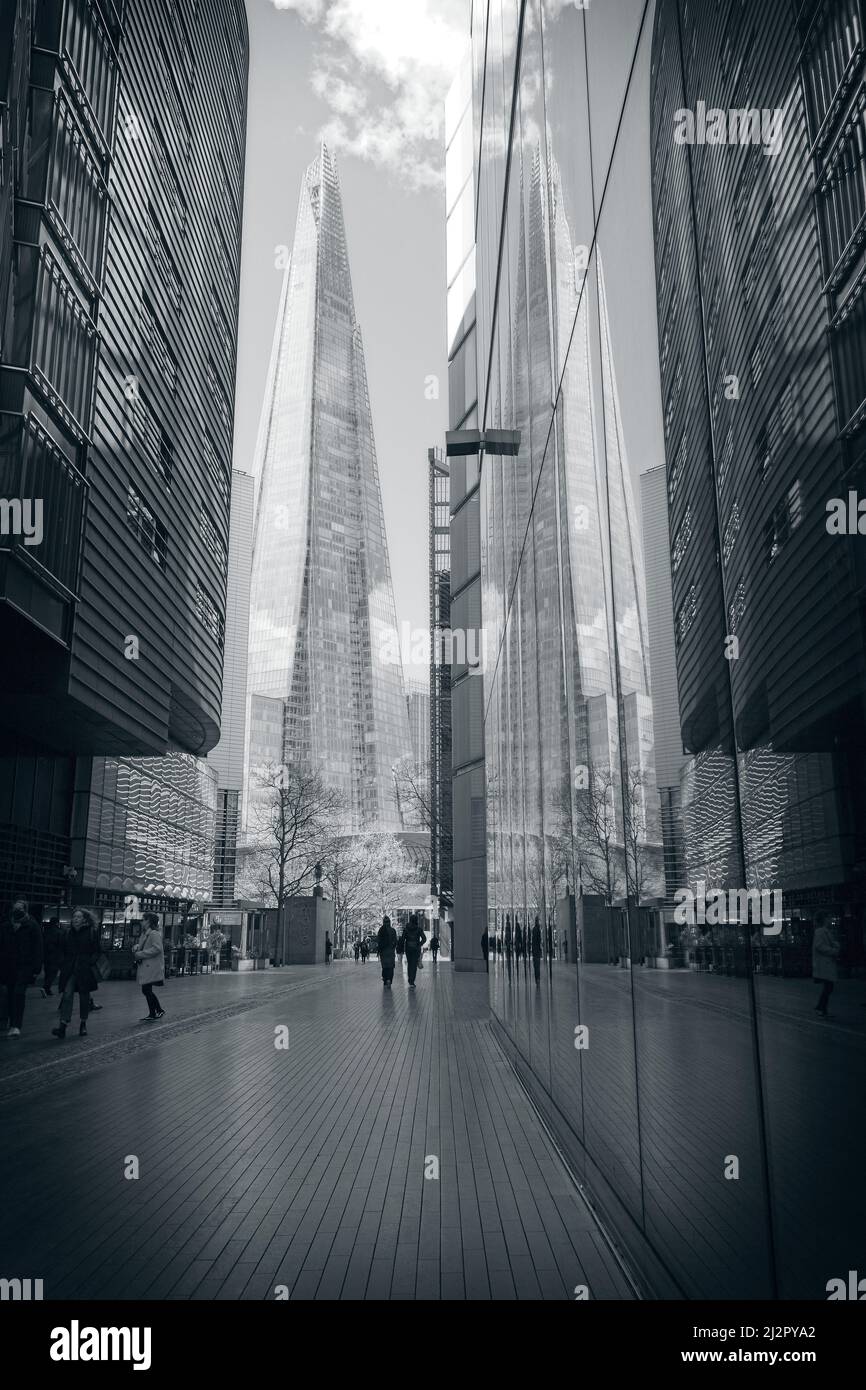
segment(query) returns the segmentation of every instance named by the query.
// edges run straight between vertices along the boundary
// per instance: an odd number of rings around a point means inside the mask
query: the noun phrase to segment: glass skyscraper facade
[[[315,767],[343,799],[347,830],[398,831],[401,827],[395,796],[393,765],[412,753],[361,331],[355,316],[339,180],[333,158],[324,144],[303,177],[292,252],[285,271],[254,467],[258,488],[253,542],[248,689],[252,724],[257,701],[282,701],[282,729],[273,749],[276,761]],[[255,759],[249,757],[249,810],[254,799]]]
[[[853,487],[862,465],[862,347],[853,328],[862,298],[862,240],[856,239],[863,12],[857,3],[788,5],[682,0],[580,7],[555,0],[476,0],[472,7],[472,191],[478,427],[520,430],[519,456],[483,455],[479,492],[486,667],[481,732],[486,797],[487,929],[504,943],[489,963],[494,1024],[516,1068],[649,1294],[695,1298],[825,1298],[827,1281],[857,1266],[864,1227],[862,1093],[863,970],[862,845],[863,572],[849,539],[827,535],[826,502]],[[647,616],[636,493],[638,476],[664,459],[669,527],[643,530],[668,549],[675,640],[666,660],[663,786],[658,794],[650,643],[660,624]],[[768,925],[717,912],[666,930],[662,816],[677,824],[680,889],[783,889],[783,920]],[[675,138],[680,110],[698,105],[784,112],[773,151],[750,144],[692,146]],[[830,940],[835,985],[829,1017],[816,1016],[822,966],[812,947]]]

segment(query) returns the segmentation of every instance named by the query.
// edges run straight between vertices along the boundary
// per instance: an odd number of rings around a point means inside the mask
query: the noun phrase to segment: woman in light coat
[[[828,1014],[828,1002],[838,976],[837,962],[841,947],[836,931],[834,921],[829,913],[821,912],[817,915],[812,945],[812,966],[813,980],[823,986],[815,1011],[826,1018]]]
[[[144,931],[132,953],[137,964],[136,981],[140,984],[149,1009],[149,1014],[141,1020],[149,1022],[162,1018],[165,1012],[154,992],[154,985],[164,983],[164,952],[163,939],[159,926],[159,919],[155,913],[144,913],[143,922]]]

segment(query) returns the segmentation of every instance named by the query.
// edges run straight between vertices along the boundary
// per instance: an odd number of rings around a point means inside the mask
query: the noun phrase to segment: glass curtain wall
[[[725,653],[731,636],[748,634],[743,595],[762,613],[762,642],[784,620],[787,589],[767,567],[769,515],[778,554],[804,506],[816,441],[803,433],[779,497],[742,492],[739,515],[719,507],[719,470],[752,469],[764,406],[724,395],[734,374],[743,398],[752,390],[762,315],[737,324],[750,239],[714,239],[714,208],[735,225],[737,169],[673,141],[674,112],[699,100],[788,111],[784,140],[773,157],[759,151],[791,243],[779,254],[816,256],[809,201],[812,186],[798,68],[802,19],[736,1],[697,6],[629,0],[583,7],[560,0],[474,0],[472,27],[479,424],[521,432],[517,458],[484,455],[481,492],[488,910],[492,1007],[520,1069],[591,1194],[656,1292],[691,1298],[825,1298],[827,1281],[857,1266],[864,1228],[863,1127],[859,1115],[866,1063],[862,887],[840,823],[861,794],[835,784],[825,729],[787,727],[784,752],[755,697],[767,648],[743,650],[740,666]],[[640,509],[640,474],[662,464],[667,470],[678,697],[685,763],[682,778],[683,881],[674,920],[665,886]],[[821,359],[821,277],[816,272],[812,320],[786,309],[787,361]],[[815,1013],[812,944],[844,900],[829,928],[838,980],[827,1019]],[[739,526],[757,536],[745,570],[718,575]],[[707,214],[701,222],[691,199],[700,156],[706,163]],[[715,354],[706,349],[714,257],[719,279]],[[728,52],[730,14],[755,15]],[[863,674],[844,716],[862,724]],[[686,658],[692,628],[709,654],[703,664]],[[862,630],[852,620],[847,634],[862,674]],[[826,702],[819,670],[800,704]],[[813,490],[813,527],[823,528],[824,497]],[[707,80],[682,89],[689,61]],[[743,435],[725,464],[730,421]],[[857,610],[848,571],[843,600]],[[779,510],[799,476],[799,497]]]

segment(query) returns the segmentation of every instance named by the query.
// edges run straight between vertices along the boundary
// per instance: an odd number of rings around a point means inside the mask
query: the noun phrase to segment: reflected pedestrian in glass
[[[98,948],[96,921],[90,912],[78,908],[73,914],[70,928],[63,939],[63,950],[58,985],[62,997],[59,1009],[60,1019],[59,1026],[51,1030],[53,1035],[61,1039],[65,1037],[67,1028],[71,1021],[75,994],[79,994],[79,1036],[87,1036],[86,1020],[90,1011],[91,995],[98,987],[98,979],[94,966]]]
[[[531,937],[531,951],[536,983],[540,984],[540,965],[542,954],[542,941],[540,921],[538,916],[536,916],[532,930]]]
[[[813,980],[823,986],[815,1010],[824,1018],[828,1017],[828,1003],[838,976],[838,967],[837,963],[841,948],[834,919],[827,912],[822,912],[817,915],[812,945],[812,962]]]
[[[51,987],[59,971],[63,953],[63,937],[58,917],[52,917],[43,928],[43,978],[42,993],[43,997],[51,997],[53,992]]]
[[[34,982],[42,966],[42,935],[38,924],[30,914],[27,900],[19,899],[14,902],[9,920],[0,929],[0,1030],[4,1030],[8,1018],[8,1038],[21,1036],[27,989]]]
[[[386,988],[391,988],[395,969],[396,959],[397,933],[391,924],[390,918],[385,915],[377,934],[379,959],[381,967],[383,984]]]
[[[158,918],[155,913],[149,912],[142,917],[144,932],[133,952],[137,967],[136,979],[141,988],[149,1009],[149,1014],[139,1021],[145,1022],[156,1021],[166,1014],[154,992],[154,985],[164,985],[164,946]]]

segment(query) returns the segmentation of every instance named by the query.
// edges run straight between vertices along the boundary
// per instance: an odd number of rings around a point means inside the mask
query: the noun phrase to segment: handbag
[[[93,971],[99,981],[104,981],[109,978],[111,970],[111,966],[109,958],[105,952],[101,952],[97,956],[93,964]]]

